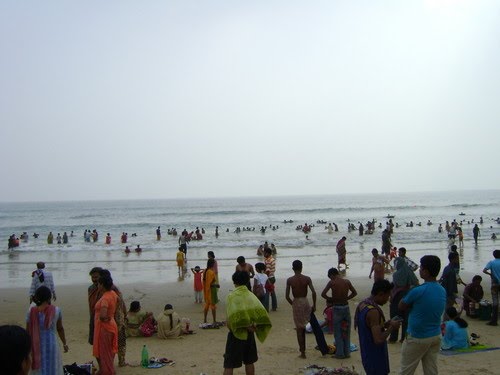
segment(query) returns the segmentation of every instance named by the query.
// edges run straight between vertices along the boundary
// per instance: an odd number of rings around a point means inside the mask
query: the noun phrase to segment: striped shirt
[[[266,266],[266,273],[267,273],[269,277],[275,276],[276,263],[275,259],[271,256],[264,258],[264,262]]]

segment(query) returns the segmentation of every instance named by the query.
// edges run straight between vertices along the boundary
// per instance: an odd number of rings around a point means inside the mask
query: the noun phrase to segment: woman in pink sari
[[[112,291],[113,281],[110,276],[101,276],[98,283],[98,287],[102,291],[102,296],[95,305],[94,328],[93,354],[96,358],[99,365],[98,375],[115,375],[114,364],[114,359],[115,355],[118,351],[118,330],[116,322],[114,318],[118,302],[118,297],[116,293]]]

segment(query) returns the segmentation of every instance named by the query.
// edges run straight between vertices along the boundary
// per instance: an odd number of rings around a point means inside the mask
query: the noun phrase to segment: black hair
[[[140,303],[139,301],[132,301],[130,304],[130,312],[138,312],[140,309],[141,308]]]
[[[385,279],[381,279],[383,280],[378,280],[374,282],[373,287],[372,285],[371,295],[374,296],[380,293],[385,293],[389,292],[393,289],[394,285],[394,284]]]
[[[2,374],[7,375],[18,375],[21,371],[23,361],[29,357],[31,350],[31,340],[29,335],[25,329],[19,326],[13,325],[2,325],[0,328],[0,361],[2,369]]]
[[[103,289],[109,290],[107,291],[111,290],[111,289],[113,285],[113,280],[111,276],[109,275],[101,275],[98,282],[100,284],[105,288]]]
[[[333,276],[339,275],[339,271],[335,268],[330,268],[328,271],[327,275],[329,279],[332,275]]]
[[[424,255],[420,260],[420,264],[421,268],[427,270],[432,277],[437,277],[441,268],[441,263],[440,258],[434,255]]]
[[[209,256],[215,257],[215,255],[213,251],[208,251],[207,254],[209,257],[211,257]]]
[[[295,270],[300,271],[301,271],[303,266],[301,261],[299,260],[294,260],[292,263],[292,268],[295,272]]]
[[[173,317],[171,312],[170,314],[168,314],[169,319],[170,323],[170,329],[173,329]],[[164,308],[165,312],[167,310],[172,310],[173,308],[174,307],[170,304],[166,304]]]
[[[448,255],[448,260],[451,261],[455,259],[458,259],[459,257],[458,253],[454,252],[450,252]]]
[[[400,247],[399,250],[402,254],[406,255],[407,250],[406,249],[405,247]]]
[[[493,253],[494,258],[499,259],[500,257],[500,250],[494,250]]]
[[[35,292],[34,297],[33,295],[33,300],[37,306],[39,306],[45,302],[49,302],[52,298],[52,294],[49,288],[45,286],[40,286]]]
[[[257,272],[264,271],[265,271],[266,267],[265,263],[259,262],[255,264],[255,268]]]
[[[449,320],[454,320],[459,326],[461,328],[466,328],[468,327],[468,323],[463,319],[460,317],[455,307],[448,307],[446,310],[446,315],[451,319]]]
[[[457,245],[451,245],[450,250],[452,252],[456,253],[457,251]]]
[[[250,280],[250,274],[249,276],[248,272],[242,271],[236,271],[232,276],[232,280],[234,284],[239,286],[246,285],[248,284]]]
[[[245,263],[245,257],[241,256],[238,256],[237,261],[237,263]]]
[[[475,275],[472,279],[473,282],[477,280],[478,281],[482,281],[482,277],[479,275]]]
[[[100,270],[100,274],[101,278],[103,276],[107,276],[111,277],[111,274],[109,270],[107,269],[102,269]]]
[[[101,274],[102,268],[100,267],[94,267],[90,270],[89,275],[95,274],[93,273],[97,273]]]

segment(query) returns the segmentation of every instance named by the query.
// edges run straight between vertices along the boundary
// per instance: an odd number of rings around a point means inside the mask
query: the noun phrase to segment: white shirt
[[[49,288],[54,298],[55,292],[55,288],[52,273],[43,269],[37,269],[34,273],[29,293],[30,297],[34,295],[36,290],[41,286],[45,286]],[[44,278],[43,282],[40,281],[40,277],[39,277],[41,273],[43,273]]]
[[[264,273],[259,273],[257,272],[254,276],[254,280],[257,280],[259,284],[261,284],[264,288],[268,279],[268,276]]]

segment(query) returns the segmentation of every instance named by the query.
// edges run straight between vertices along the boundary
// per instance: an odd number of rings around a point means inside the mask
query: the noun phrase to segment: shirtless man
[[[241,256],[240,255],[237,259],[237,263],[235,270],[235,272],[243,271],[248,273],[250,277],[250,279],[254,277],[255,273],[254,269],[252,265],[248,263],[246,263],[245,257]],[[247,288],[251,291],[252,290],[250,280],[247,284]]]
[[[324,299],[331,298],[333,302],[333,326],[336,349],[336,353],[335,357],[341,359],[350,357],[350,340],[351,318],[348,301],[356,296],[357,292],[349,280],[343,278],[339,275],[339,271],[335,268],[328,269],[328,276],[330,280],[322,292],[321,295]],[[331,289],[331,297],[327,295]]]
[[[374,282],[379,280],[383,280],[385,277],[385,265],[389,263],[389,259],[384,256],[379,254],[377,249],[375,248],[373,249],[372,250],[372,265],[369,276],[370,280],[372,278],[372,274],[374,274]]]
[[[286,300],[292,305],[293,315],[300,352],[300,358],[306,358],[305,349],[305,335],[306,331],[305,328],[310,319],[310,314],[316,310],[316,293],[311,278],[302,274],[302,263],[299,259],[292,262],[292,268],[295,274],[291,277],[287,279],[286,288]],[[310,306],[307,298],[308,288],[311,289],[313,306]],[[292,291],[293,299],[290,296],[290,290]]]

